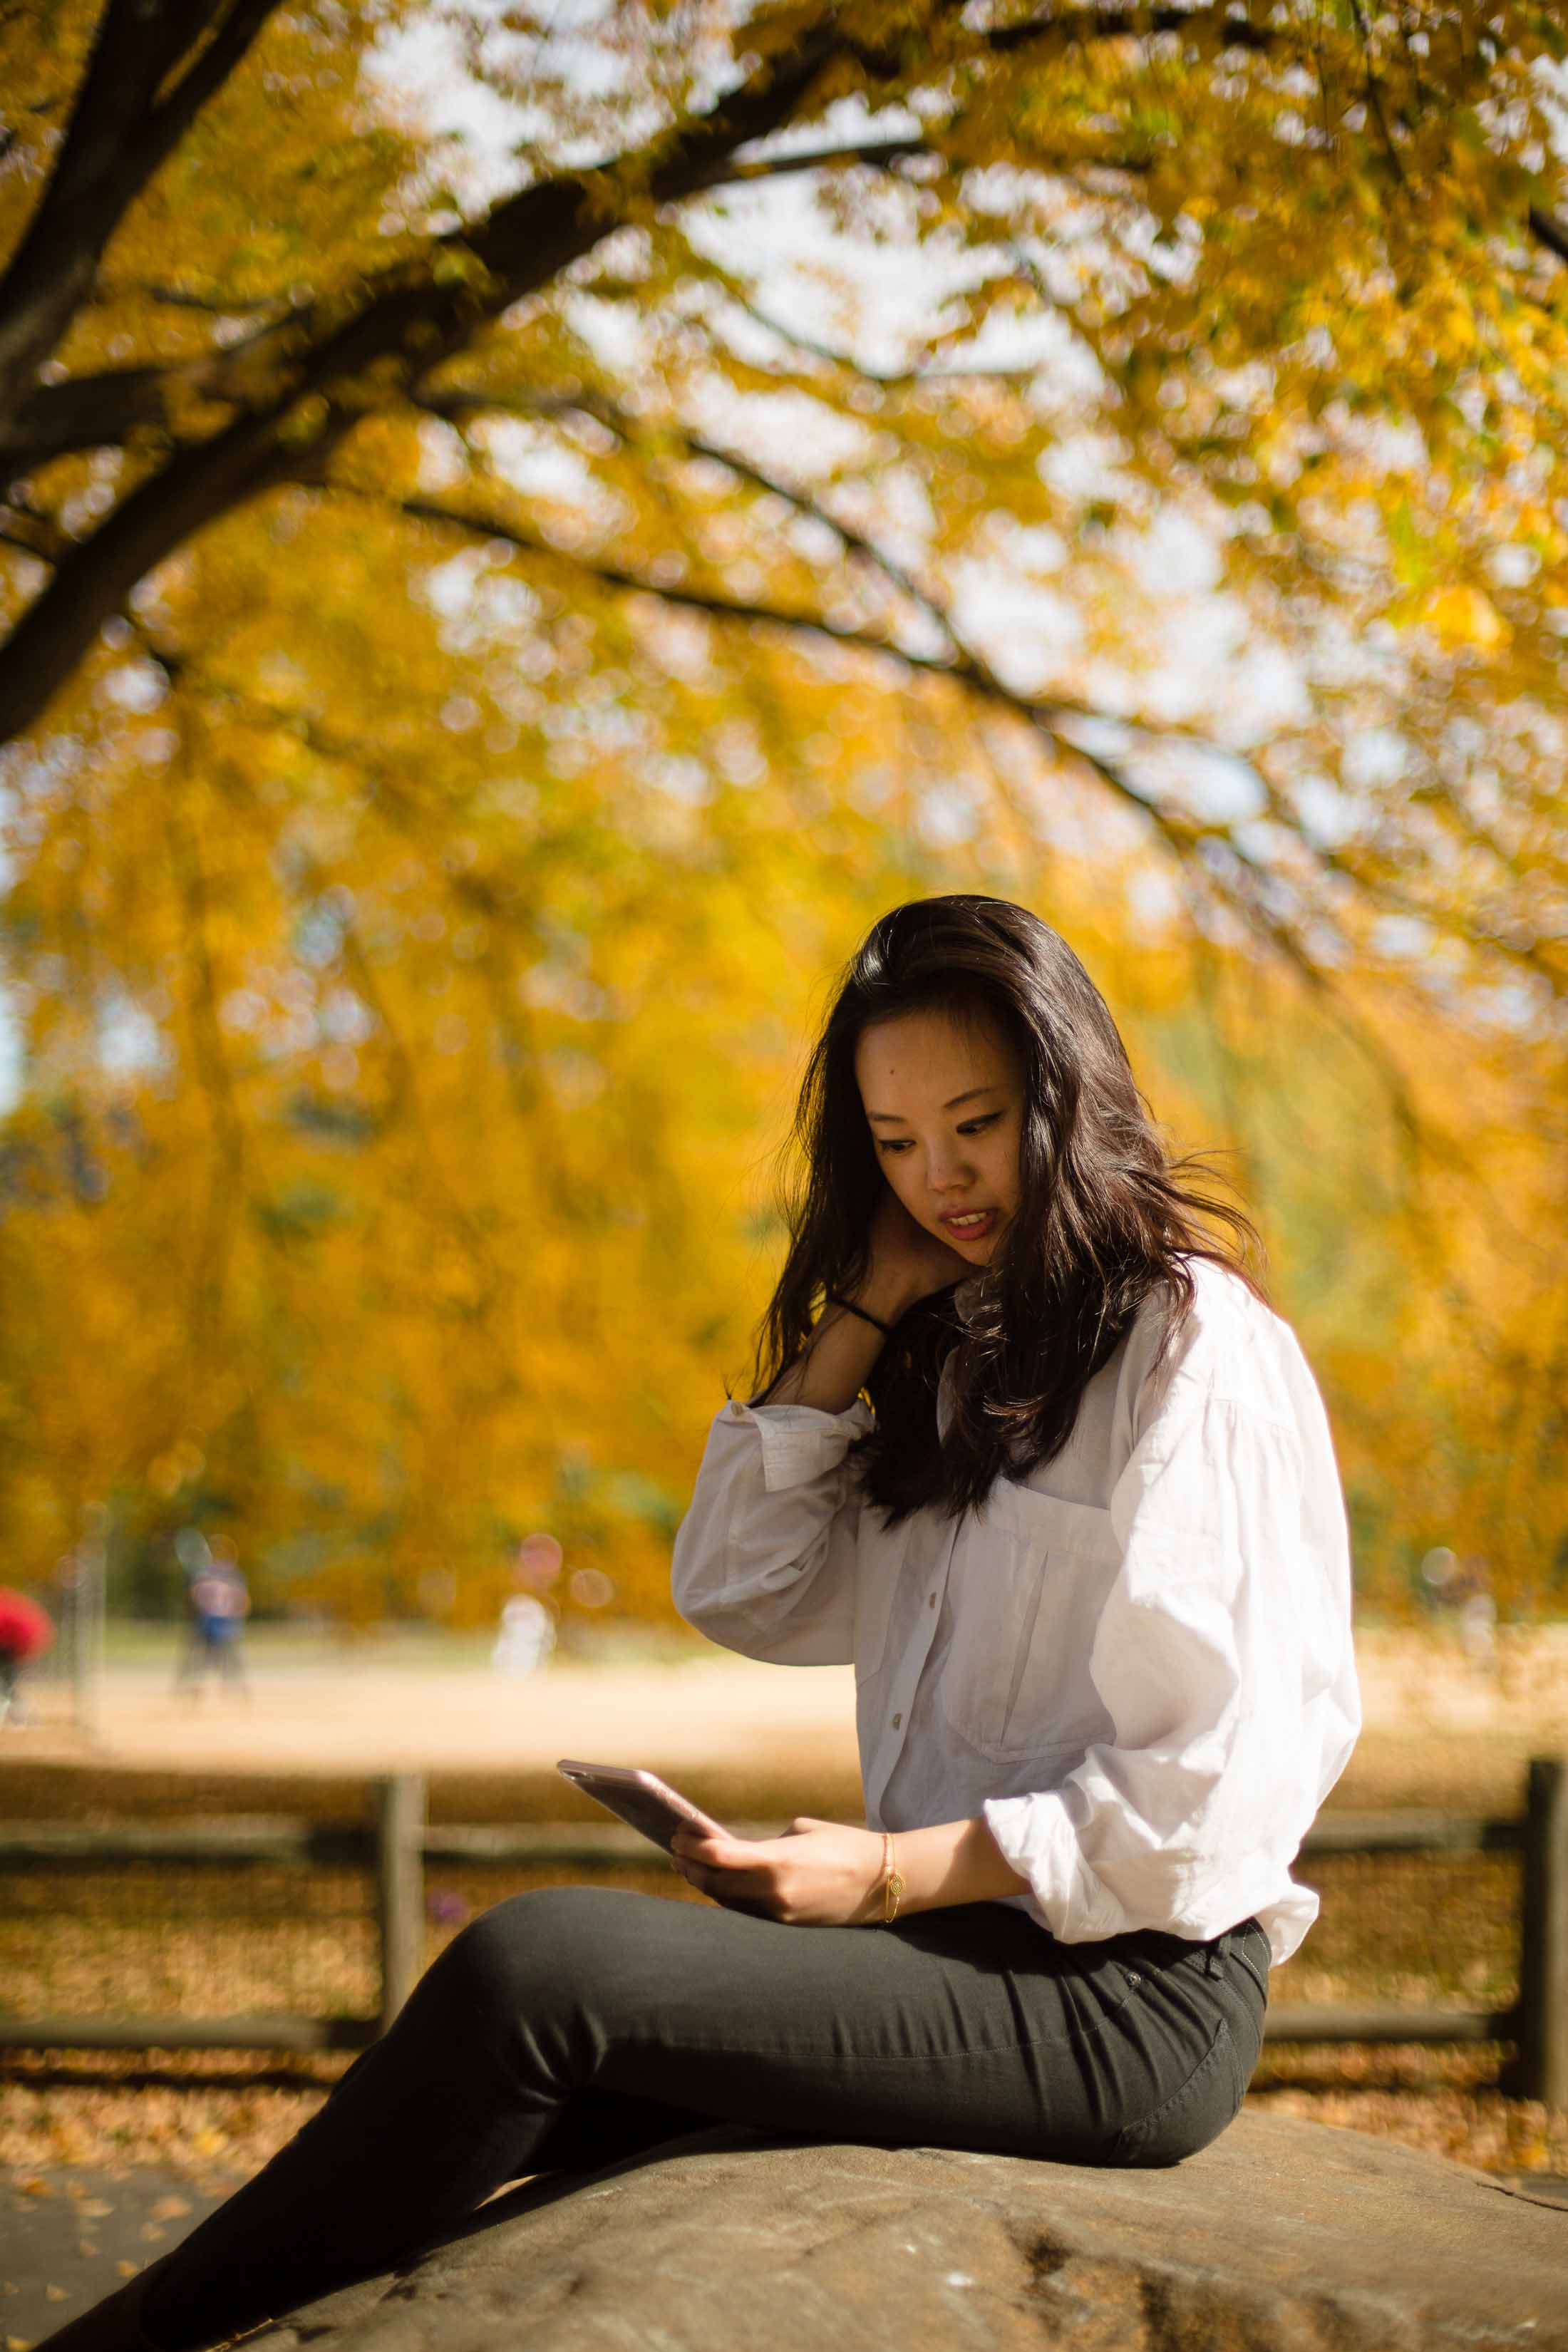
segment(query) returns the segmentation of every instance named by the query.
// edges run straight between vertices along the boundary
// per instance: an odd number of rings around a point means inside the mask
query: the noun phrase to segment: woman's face
[[[999,1030],[986,1022],[961,1023],[942,1013],[921,1011],[869,1025],[861,1034],[856,1055],[857,1078],[878,1158],[895,1194],[921,1227],[950,1244],[978,1268],[989,1261],[1019,1199],[1019,1161],[1024,1089],[1017,1056]]]

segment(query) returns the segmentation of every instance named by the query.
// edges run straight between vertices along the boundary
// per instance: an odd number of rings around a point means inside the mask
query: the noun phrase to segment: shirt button
[[[935,1607],[937,1602],[937,1594],[933,1591],[928,1597],[928,1605],[931,1607]]]
[[[892,1727],[897,1728],[901,1727],[902,1717],[901,1712],[894,1714],[891,1719]]]

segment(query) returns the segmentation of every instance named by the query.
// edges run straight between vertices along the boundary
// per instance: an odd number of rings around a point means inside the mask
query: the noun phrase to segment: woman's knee
[[[591,1972],[594,1952],[603,1948],[607,1929],[606,1904],[615,1902],[609,1890],[566,1886],[535,1890],[510,1897],[486,1910],[464,1927],[434,1965],[428,1978],[440,1977],[444,1999],[480,2016],[536,2011],[542,2003],[569,1997]]]

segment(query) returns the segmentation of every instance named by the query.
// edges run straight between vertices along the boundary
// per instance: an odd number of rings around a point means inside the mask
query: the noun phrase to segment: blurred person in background
[[[1490,1582],[1488,1560],[1481,1555],[1469,1555],[1462,1559],[1449,1546],[1438,1546],[1427,1550],[1420,1563],[1420,1574],[1435,1609],[1452,1615],[1461,1650],[1468,1664],[1479,1671],[1490,1673],[1499,1664],[1498,1611]]]
[[[45,1608],[19,1590],[0,1586],[0,1724],[10,1729],[24,1728],[29,1719],[21,1685],[23,1673],[48,1651],[54,1641],[54,1626]]]
[[[1469,1664],[1478,1671],[1490,1673],[1499,1664],[1498,1607],[1491,1587],[1488,1562],[1482,1555],[1467,1556],[1449,1590],[1458,1609],[1460,1646]]]
[[[805,1173],[789,1205],[791,1244],[760,1339],[756,1393],[717,1412],[672,1559],[679,1612],[727,1648],[788,1665],[855,1664],[866,1823],[797,1819],[777,1838],[679,1831],[675,1865],[712,1907],[594,1885],[552,1886],[503,1900],[465,1927],[299,2135],[163,2262],[51,2340],[50,2352],[198,2352],[349,2280],[397,2265],[513,2179],[620,2162],[716,2121],[786,2134],[1123,2167],[1170,2166],[1207,2145],[1237,2115],[1261,2044],[1269,1968],[1299,1947],[1318,1908],[1289,1866],[1359,1730],[1346,1519],[1323,1405],[1300,1349],[1245,1265],[1250,1228],[1191,1160],[1175,1161],[1138,1089],[1110,1011],[1068,944],[1023,907],[967,893],[900,906],[878,922],[842,977],[796,1112]]]
[[[550,1594],[561,1573],[563,1555],[560,1541],[547,1533],[535,1533],[519,1544],[513,1572],[514,1591],[502,1606],[499,1633],[492,1650],[492,1666],[498,1674],[525,1679],[549,1662],[557,1645],[558,1616]]]
[[[174,1689],[197,1695],[209,1667],[220,1682],[248,1695],[242,1652],[244,1627],[251,1607],[249,1592],[231,1540],[220,1535],[208,1545],[204,1538],[186,1548],[189,1562],[186,1604],[187,1640],[176,1673]]]

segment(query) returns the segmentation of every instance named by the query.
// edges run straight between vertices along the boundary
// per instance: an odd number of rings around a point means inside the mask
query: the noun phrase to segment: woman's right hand
[[[979,1270],[942,1238],[925,1230],[886,1185],[872,1217],[868,1238],[868,1269],[855,1291],[844,1294],[886,1322],[893,1323],[917,1301]]]

